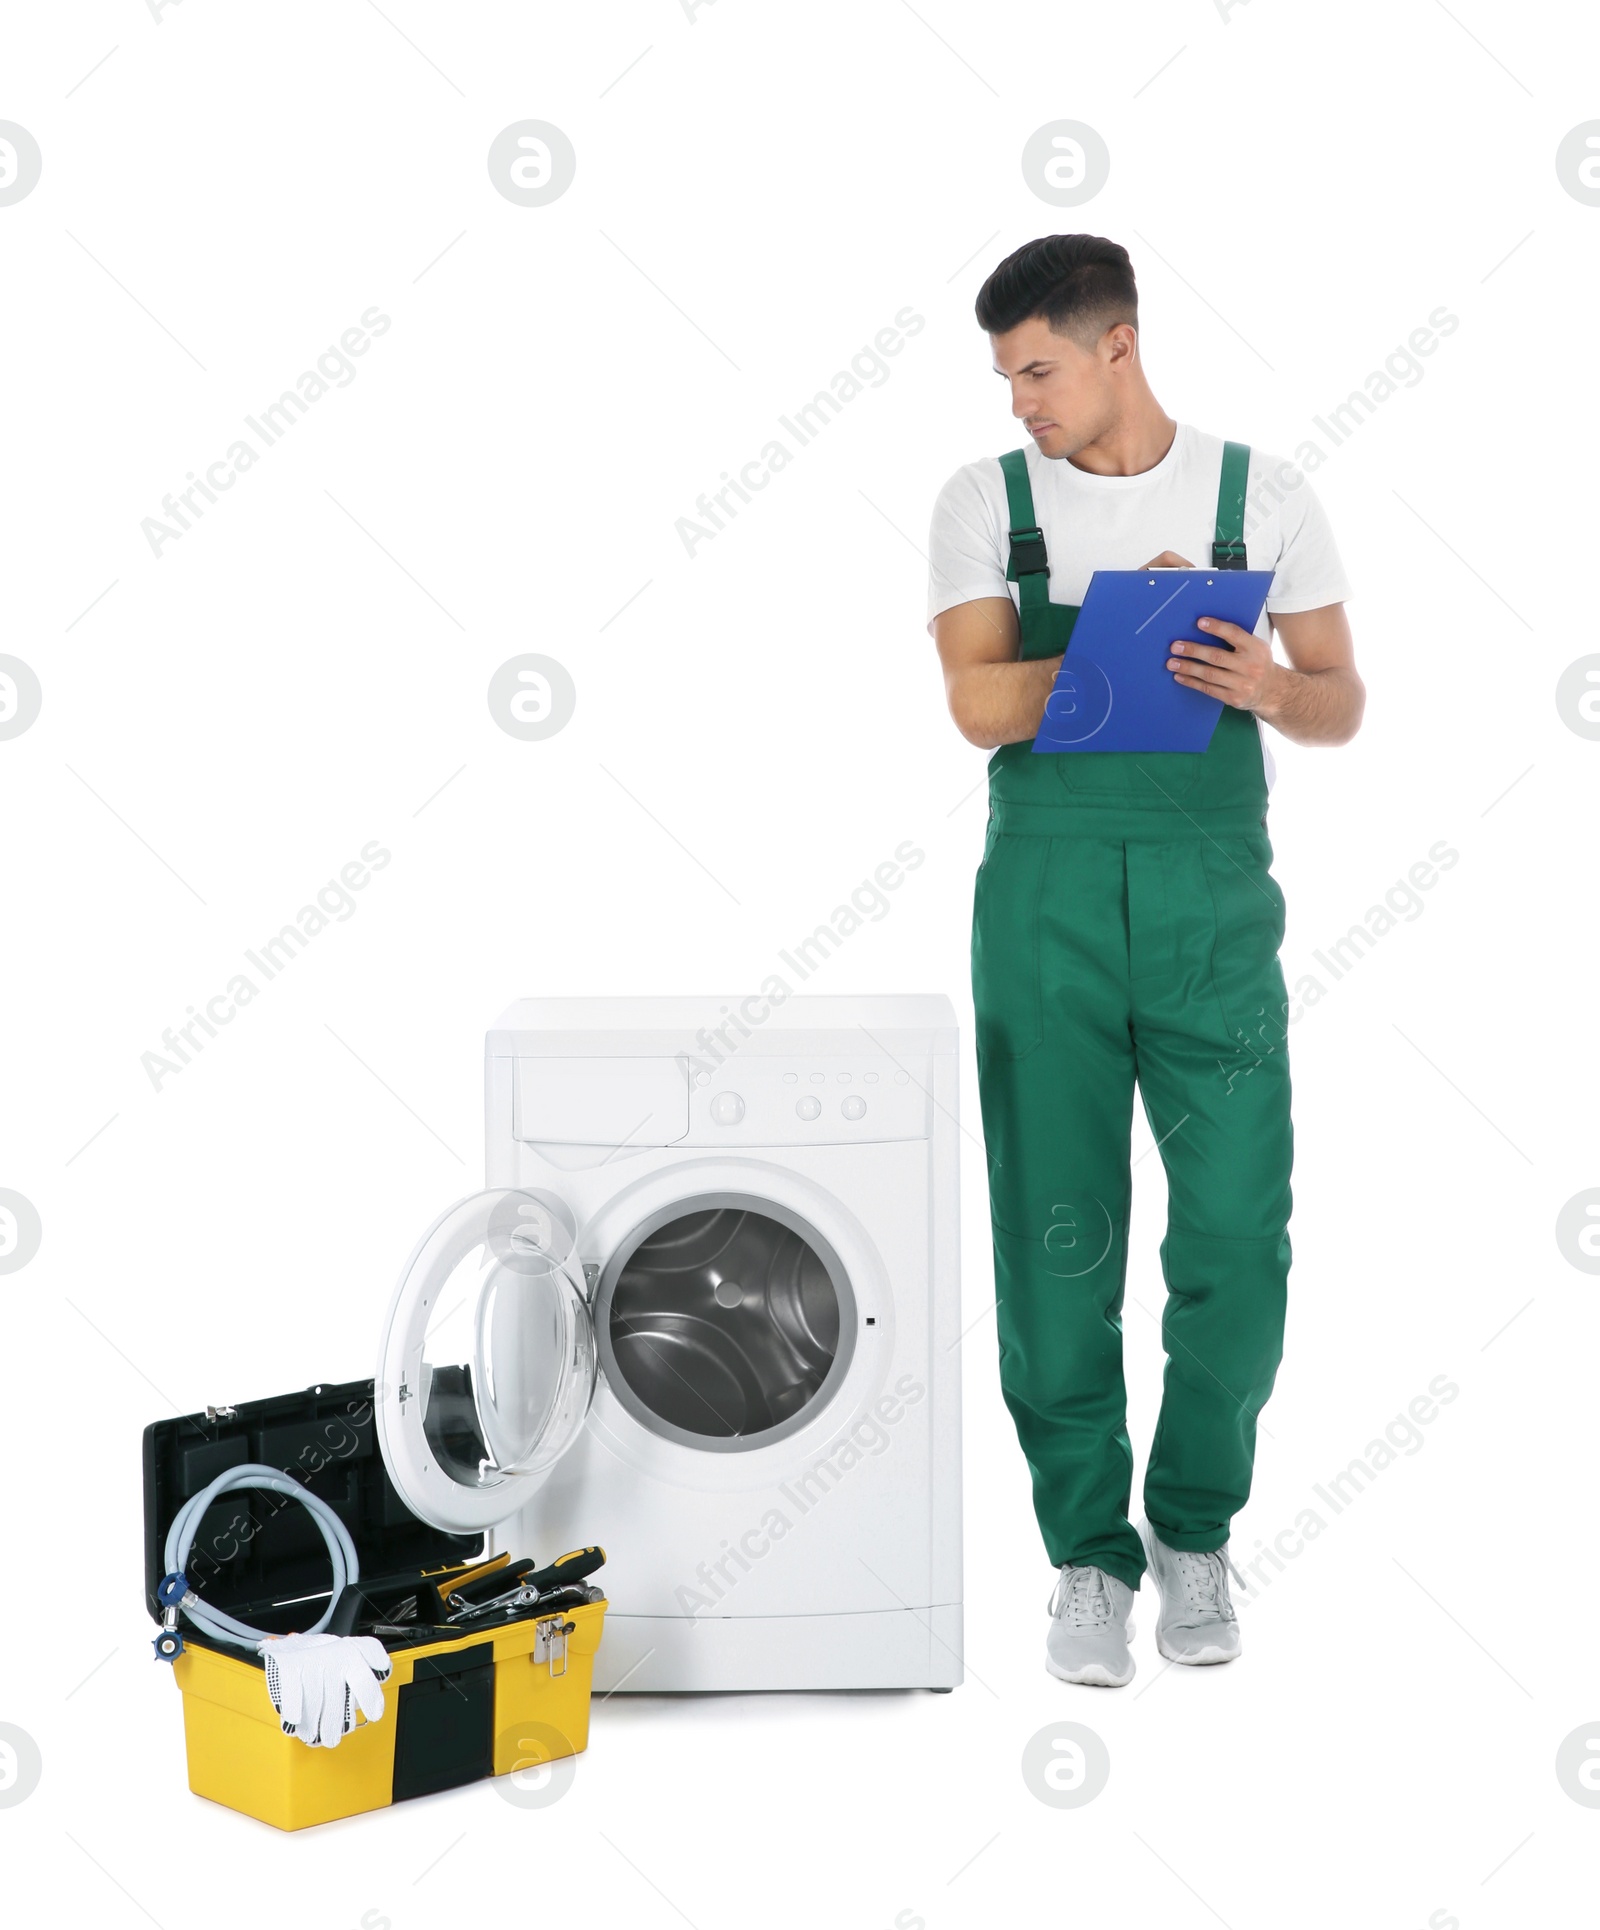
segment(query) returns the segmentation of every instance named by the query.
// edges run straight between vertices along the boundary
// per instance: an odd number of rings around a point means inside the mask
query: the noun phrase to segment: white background
[[[4,638],[43,683],[39,721],[0,749],[5,839],[5,1091],[0,1180],[39,1208],[43,1247],[0,1285],[7,1362],[1,1717],[38,1741],[44,1779],[0,1820],[8,1900],[75,1922],[422,1926],[462,1907],[606,1924],[933,1926],[1063,1918],[1181,1925],[1508,1925],[1561,1920],[1591,1877],[1599,1818],[1557,1783],[1557,1745],[1600,1713],[1593,1649],[1592,1385],[1598,1283],[1557,1249],[1559,1209],[1600,1180],[1593,1124],[1593,743],[1557,713],[1558,675],[1591,650],[1592,316],[1600,216],[1557,181],[1557,142],[1599,112],[1595,33],[1543,8],[1158,0],[1135,9],[1051,5],[627,0],[602,10],[358,0],[267,6],[88,0],[12,12],[0,43],[0,111],[40,143],[40,185],[0,214],[5,311]],[[564,1800],[525,1812],[484,1785],[288,1839],[186,1793],[179,1705],[141,1610],[139,1431],[152,1418],[369,1371],[391,1278],[420,1228],[482,1173],[481,1034],[521,994],[748,990],[908,837],[928,860],[807,989],[950,992],[963,1016],[968,1682],[957,1694],[607,1702]],[[1147,370],[1169,412],[1286,454],[1441,303],[1461,327],[1314,475],[1347,565],[1368,720],[1352,746],[1312,751],[1280,741],[1271,819],[1291,985],[1441,838],[1461,859],[1293,1031],[1297,1142],[1289,1344],[1235,1553],[1272,1539],[1439,1374],[1461,1389],[1406,1453],[1244,1608],[1245,1657],[1223,1671],[1162,1668],[1147,1588],[1129,1690],[1070,1690],[1042,1670],[1048,1570],[996,1373],[966,954],[984,761],[950,726],[923,613],[926,517],[953,468],[1021,441],[971,311],[983,275],[1024,239],[1081,227],[1125,241],[1139,271]],[[139,525],[373,304],[393,327],[201,523],[153,557]],[[673,527],[908,303],[927,325],[864,394],[692,560]],[[154,1091],[140,1060],[373,838],[393,862],[203,1054]],[[1147,1444],[1159,1387],[1161,1173],[1141,1160],[1126,1329],[1134,1441]],[[546,743],[514,740],[488,714],[490,674],[525,650],[559,658],[577,683],[575,719]],[[1110,146],[1110,183],[1082,208],[1050,207],[1022,179],[1022,143],[1058,118],[1088,121]],[[576,182],[548,207],[516,207],[488,179],[488,143],[523,118],[554,121],[576,146]],[[1090,1724],[1111,1751],[1109,1786],[1086,1808],[1048,1808],[1022,1780],[1023,1746],[1058,1720]]]

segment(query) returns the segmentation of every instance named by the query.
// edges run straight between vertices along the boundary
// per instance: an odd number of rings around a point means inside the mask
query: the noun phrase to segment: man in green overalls
[[[1290,1250],[1292,1135],[1281,946],[1285,916],[1265,821],[1272,768],[1260,721],[1301,744],[1342,744],[1358,729],[1364,701],[1342,603],[1349,593],[1324,513],[1298,467],[1172,421],[1151,392],[1140,357],[1135,279],[1125,249],[1094,236],[1051,236],[1018,249],[983,284],[976,313],[1032,446],[962,468],[942,490],[932,521],[930,615],[954,720],[968,741],[992,749],[988,832],[975,890],[972,960],[980,1091],[988,1157],[1002,1386],[1032,1478],[1036,1515],[1057,1577],[1046,1666],[1066,1681],[1118,1686],[1133,1677],[1128,1610],[1148,1562],[1159,1593],[1158,1649],[1177,1663],[1227,1662],[1239,1652],[1238,1623],[1228,1590],[1230,1522],[1249,1494],[1257,1425],[1281,1356]],[[1165,661],[1169,673],[1224,705],[1205,753],[1034,753],[1030,748],[1093,570],[1193,566],[1274,571],[1261,635],[1216,622]],[[1168,1177],[1164,1396],[1144,1478],[1144,1534],[1128,1520],[1134,1458],[1126,1427],[1121,1328],[1131,1194],[1130,1139],[1135,1084]],[[1267,619],[1293,667],[1274,661]]]

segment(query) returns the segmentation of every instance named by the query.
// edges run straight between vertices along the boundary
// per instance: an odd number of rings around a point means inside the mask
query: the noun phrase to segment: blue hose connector
[[[179,1607],[190,1591],[186,1576],[183,1572],[179,1571],[165,1575],[158,1585],[156,1592],[158,1601],[164,1609]]]

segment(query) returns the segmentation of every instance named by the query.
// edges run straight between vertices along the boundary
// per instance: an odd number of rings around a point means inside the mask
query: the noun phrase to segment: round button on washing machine
[[[709,1109],[713,1121],[719,1125],[730,1126],[738,1124],[745,1115],[745,1103],[739,1094],[724,1090],[713,1097]]]
[[[821,1113],[821,1102],[813,1096],[806,1096],[797,1101],[795,1111],[802,1120],[815,1120]]]
[[[850,1095],[843,1100],[841,1110],[845,1119],[854,1121],[860,1119],[865,1115],[867,1108],[866,1101],[858,1095]]]

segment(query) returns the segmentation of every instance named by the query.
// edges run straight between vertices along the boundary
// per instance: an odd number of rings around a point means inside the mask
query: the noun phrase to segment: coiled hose
[[[345,1587],[359,1579],[359,1559],[348,1529],[329,1504],[278,1469],[264,1464],[246,1464],[231,1468],[185,1502],[170,1525],[164,1548],[165,1577],[158,1595],[164,1606],[178,1606],[199,1630],[219,1640],[253,1649],[270,1638],[271,1632],[249,1626],[203,1600],[188,1585],[184,1573],[198,1526],[207,1511],[220,1496],[237,1488],[263,1489],[288,1496],[306,1506],[322,1533],[332,1565],[332,1583],[327,1606],[320,1618],[303,1633],[324,1633]]]

